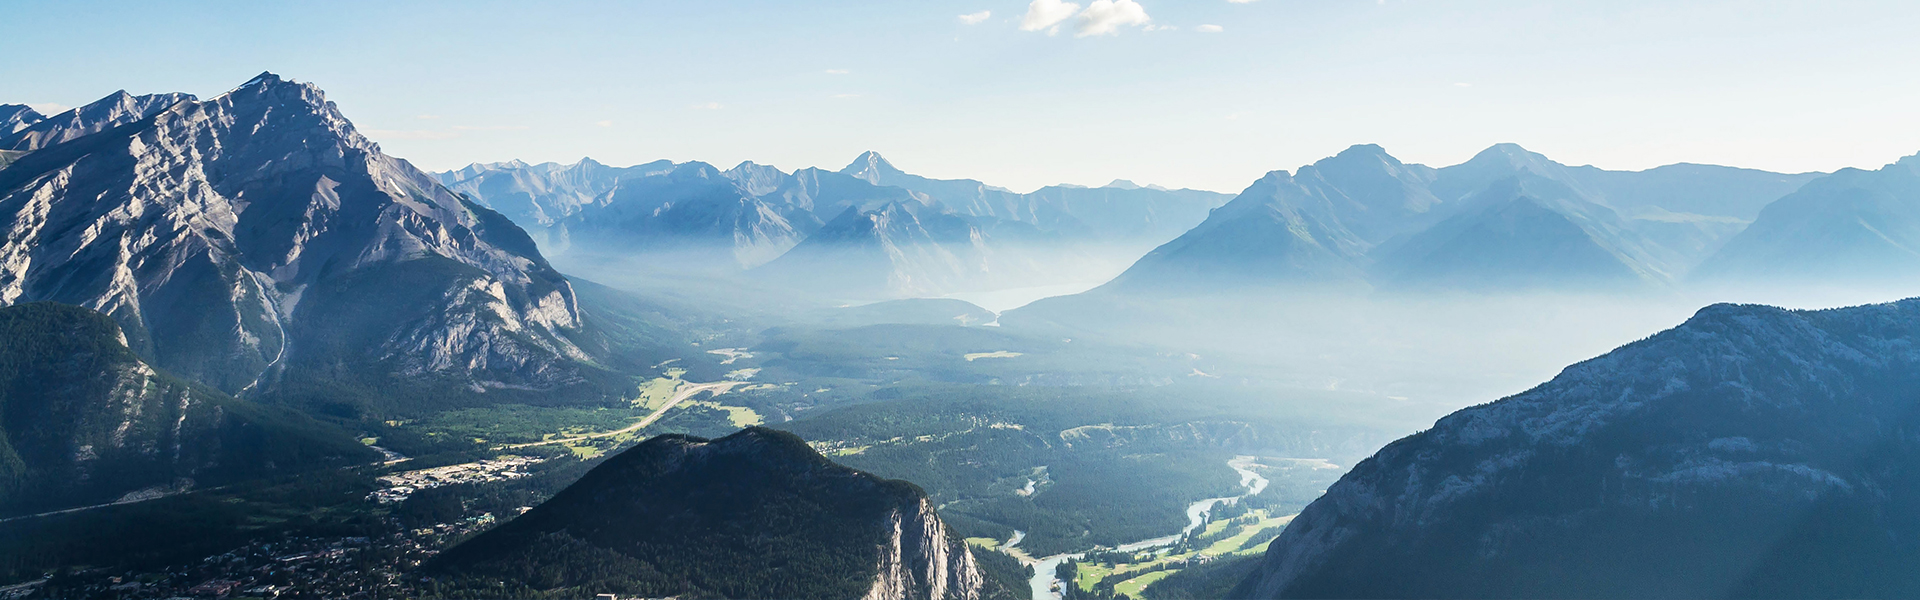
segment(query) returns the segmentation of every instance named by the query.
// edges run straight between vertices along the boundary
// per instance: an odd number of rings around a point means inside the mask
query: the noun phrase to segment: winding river
[[[1205,499],[1188,505],[1186,512],[1189,523],[1179,534],[1139,541],[1121,545],[1115,549],[1131,552],[1173,545],[1185,536],[1206,524],[1206,516],[1216,506],[1222,503],[1232,503],[1241,498],[1260,494],[1270,482],[1250,469],[1256,458],[1251,456],[1237,456],[1226,463],[1241,475],[1241,485],[1246,491],[1238,496]],[[1032,600],[1058,600],[1063,596],[1054,590],[1060,583],[1054,574],[1059,564],[1067,560],[1082,558],[1083,553],[1071,553],[1024,561],[1036,571],[1030,582]],[[1025,538],[1024,532],[1016,531],[1013,537],[1005,546],[1011,547]]]

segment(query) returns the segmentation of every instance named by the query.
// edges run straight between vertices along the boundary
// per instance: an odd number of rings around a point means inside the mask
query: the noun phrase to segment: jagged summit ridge
[[[585,358],[562,334],[580,323],[571,287],[511,224],[450,194],[427,174],[380,152],[315,86],[266,74],[206,102],[179,95],[132,97],[120,93],[29,129],[46,142],[0,171],[0,224],[9,229],[0,253],[0,303],[44,299],[88,306],[116,317],[140,351],[167,368],[237,393],[250,388],[290,360],[345,351],[417,374],[482,374],[480,380],[556,381],[555,362]],[[340,347],[341,336],[307,317],[358,315],[352,291],[395,284],[405,269],[425,269],[435,274],[409,283],[415,291],[438,290],[435,305],[408,306],[403,322],[368,323],[370,338]],[[61,234],[83,223],[84,236]],[[303,336],[319,344],[301,348]]]
[[[147,118],[178,103],[195,100],[191,95],[177,93],[134,96],[122,90],[94,102],[50,117],[43,117],[8,135],[0,136],[0,150],[19,151],[25,152],[68,141]]]

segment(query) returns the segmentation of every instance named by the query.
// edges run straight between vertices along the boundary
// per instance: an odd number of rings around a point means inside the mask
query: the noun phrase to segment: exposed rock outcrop
[[[485,386],[551,387],[576,380],[574,364],[587,358],[567,336],[581,324],[571,284],[549,266],[524,232],[494,212],[462,202],[431,177],[365,139],[317,87],[265,74],[206,102],[179,94],[131,96],[123,92],[32,125],[0,141],[0,147],[28,150],[0,171],[0,305],[46,299],[94,308],[118,320],[135,350],[164,368],[235,393],[249,393],[294,365],[335,371],[346,365]]]

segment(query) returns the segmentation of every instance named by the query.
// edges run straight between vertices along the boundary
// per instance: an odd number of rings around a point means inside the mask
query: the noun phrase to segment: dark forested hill
[[[1240,588],[1236,597],[1524,598],[1915,597],[1920,588],[1920,414],[1920,299],[1891,304],[1818,311],[1792,311],[1760,306],[1715,305],[1674,329],[1568,368],[1552,381],[1525,393],[1447,416],[1430,430],[1393,443],[1357,467],[1302,513],[1271,546],[1261,569]]]
[[[975,599],[1007,594],[986,582],[967,546],[950,534],[921,490],[906,482],[887,480],[831,463],[794,435],[755,427],[716,440],[673,435],[657,437],[606,461],[549,501],[512,521],[442,554],[428,568],[448,580],[452,594],[482,597],[582,596],[601,592],[688,598],[880,598]]]
[[[300,469],[373,460],[380,456],[342,432],[288,412],[233,399],[208,387],[187,382],[151,368],[131,353],[113,320],[86,308],[48,303],[30,303],[0,309],[0,516],[107,502],[129,496],[150,495]]]

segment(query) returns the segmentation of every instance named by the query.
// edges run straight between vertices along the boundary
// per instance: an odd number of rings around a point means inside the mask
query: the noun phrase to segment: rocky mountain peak
[[[876,185],[883,185],[883,180],[896,176],[906,174],[894,166],[876,151],[866,151],[839,172],[864,179]]]
[[[314,359],[337,351],[377,360],[415,375],[495,371],[487,378],[565,380],[557,364],[585,357],[561,334],[580,322],[570,283],[550,268],[523,232],[496,214],[467,204],[409,163],[386,155],[359,133],[318,87],[268,74],[203,103],[183,94],[110,97],[28,128],[29,147],[60,149],[30,152],[0,171],[0,205],[18,214],[0,215],[0,221],[20,224],[0,249],[0,302],[52,300],[92,307],[118,319],[137,348],[161,366],[238,394],[253,388],[299,349]],[[395,313],[431,311],[403,324],[369,317],[353,295],[391,284],[437,296]],[[365,322],[368,347],[301,347],[303,335],[330,345],[354,337],[328,331],[350,315]],[[309,316],[336,321],[309,331],[301,326]],[[88,236],[57,235],[83,224]]]
[[[1569,181],[1574,179],[1565,175],[1565,167],[1543,155],[1529,151],[1515,143],[1500,143],[1483,150],[1465,163],[1447,168],[1442,171],[1470,178],[1491,179],[1531,172],[1536,175]]]

